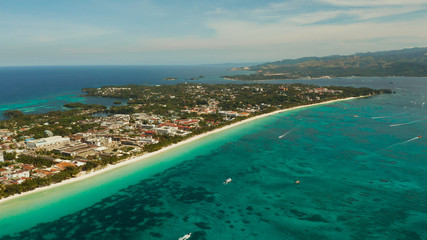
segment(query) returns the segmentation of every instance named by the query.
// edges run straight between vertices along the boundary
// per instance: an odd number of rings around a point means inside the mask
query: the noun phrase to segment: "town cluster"
[[[0,136],[3,142],[2,147],[4,151],[0,155],[0,164],[5,165],[0,168],[0,183],[6,185],[20,183],[32,177],[43,177],[57,173],[63,170],[68,166],[84,166],[87,162],[102,156],[120,156],[140,153],[145,145],[158,143],[162,135],[175,136],[185,136],[191,133],[191,130],[199,127],[200,119],[165,119],[160,116],[150,115],[142,113],[136,113],[132,114],[115,114],[111,116],[99,117],[71,123],[72,124],[91,124],[95,123],[100,127],[84,132],[78,133],[68,136],[55,136],[50,130],[45,130],[45,138],[34,139],[30,136],[25,137],[24,141],[18,141],[13,137],[16,133],[7,129],[0,129]],[[50,166],[38,167],[32,164],[26,164],[14,161],[6,161],[15,159],[20,155],[28,155],[35,158],[40,158],[51,160],[54,164]],[[22,128],[16,131],[22,131],[27,128]]]
[[[88,93],[95,96],[114,97],[120,97],[129,99],[129,105],[110,109],[113,113],[94,116],[90,114],[87,118],[62,125],[57,121],[35,122],[7,129],[0,129],[0,185],[19,184],[28,179],[44,177],[58,173],[70,167],[83,167],[87,164],[105,157],[125,158],[134,155],[142,154],[147,151],[146,146],[160,144],[174,138],[182,139],[192,134],[199,134],[201,130],[221,126],[238,117],[245,117],[269,111],[326,99],[325,95],[336,98],[344,91],[300,85],[223,85],[208,86],[191,84],[165,87],[164,86],[142,87],[136,89],[129,87],[108,87],[95,89]],[[93,126],[89,130],[66,135],[54,134],[57,129],[70,131],[79,126]],[[42,138],[30,134],[26,135],[32,128],[45,129]],[[90,110],[81,110],[80,114],[89,114]],[[129,111],[129,107],[133,111],[121,114],[121,110]]]

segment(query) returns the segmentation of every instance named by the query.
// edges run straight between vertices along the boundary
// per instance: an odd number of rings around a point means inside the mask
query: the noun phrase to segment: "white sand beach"
[[[138,156],[132,157],[128,159],[113,165],[109,165],[102,169],[86,173],[82,172],[79,176],[54,184],[44,187],[39,188],[26,192],[20,194],[16,194],[12,196],[6,198],[0,199],[0,204],[13,199],[21,197],[38,192],[43,191],[65,185],[71,183],[84,180],[103,173],[138,161],[142,161],[146,159],[159,154],[173,149],[178,147],[195,141],[205,137],[237,126],[245,123],[269,116],[280,113],[297,109],[305,108],[342,101],[365,97],[368,96],[364,96],[360,97],[353,97],[328,101],[325,102],[299,106],[280,110],[252,117],[217,129],[195,136],[180,142],[163,148],[157,151]]]

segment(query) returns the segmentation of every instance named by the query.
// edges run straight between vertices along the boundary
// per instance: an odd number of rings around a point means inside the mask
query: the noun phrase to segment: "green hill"
[[[379,52],[357,53],[352,55],[342,56],[312,57],[308,57],[296,59],[289,59],[252,66],[248,69],[258,72],[256,74],[227,76],[222,77],[237,80],[256,80],[279,79],[334,77],[365,76],[396,76],[423,77],[427,76],[427,48],[413,48],[407,49]]]

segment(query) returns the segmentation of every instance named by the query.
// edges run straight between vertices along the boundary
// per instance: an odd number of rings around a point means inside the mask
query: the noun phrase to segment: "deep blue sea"
[[[229,68],[237,66],[229,64],[221,64],[217,65],[179,66],[76,66],[34,67],[0,67],[0,120],[2,119],[1,114],[3,111],[11,109],[18,109],[26,113],[34,113],[45,112],[55,110],[66,110],[63,106],[66,103],[73,102],[94,103],[110,106],[118,99],[85,97],[81,89],[88,87],[98,87],[110,85],[138,84],[143,85],[174,84],[188,82],[211,83],[223,83],[228,82],[219,77],[222,75],[240,73],[235,71],[229,71]],[[168,81],[164,78],[171,78],[171,76],[178,79],[174,81]],[[200,78],[197,80],[191,80],[191,78]],[[203,79],[198,77],[203,75]]]
[[[0,204],[0,239],[176,239],[191,232],[191,239],[414,239],[427,239],[427,108],[427,78],[344,78],[327,80],[300,80],[292,81],[330,85],[364,86],[393,89],[397,93],[340,102],[290,111],[253,121],[219,133],[140,162],[116,169],[89,179],[29,195]],[[212,76],[200,81],[225,82],[217,77],[227,70],[223,67],[212,71]],[[188,67],[183,78],[209,74],[202,71],[192,74]],[[222,182],[230,177],[233,181],[225,186]],[[172,77],[179,75],[172,72],[164,75]],[[101,81],[91,86],[103,85]],[[74,80],[82,85],[83,80]],[[273,81],[280,84],[286,81]]]

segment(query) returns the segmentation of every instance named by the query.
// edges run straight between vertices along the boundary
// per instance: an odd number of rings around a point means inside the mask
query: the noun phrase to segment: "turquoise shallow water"
[[[6,110],[14,109],[18,109],[26,114],[48,112],[50,111],[67,110],[63,105],[72,102],[79,102],[89,104],[99,104],[104,105],[108,107],[115,105],[113,101],[121,101],[123,105],[127,103],[127,99],[111,98],[100,98],[96,97],[84,96],[85,93],[78,91],[72,91],[70,92],[62,92],[58,94],[41,96],[41,97],[13,102],[8,104],[0,103],[0,114]],[[7,119],[1,115],[0,115],[0,120]]]
[[[0,206],[0,239],[177,239],[190,231],[194,235],[189,239],[427,239],[427,143],[427,106],[424,106],[427,83],[409,81],[400,85],[396,82],[398,94],[347,101],[283,113],[249,123],[159,156],[147,162],[134,164],[79,183],[26,197]],[[221,184],[228,176],[234,180],[228,185]],[[408,87],[401,90],[403,84]]]

